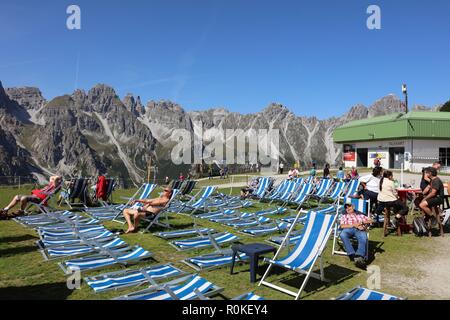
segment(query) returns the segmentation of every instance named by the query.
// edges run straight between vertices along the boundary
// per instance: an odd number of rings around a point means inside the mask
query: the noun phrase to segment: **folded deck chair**
[[[178,250],[185,250],[201,248],[212,246],[218,246],[239,240],[237,236],[227,232],[221,232],[223,233],[210,234],[206,236],[197,237],[189,239],[174,241],[173,240],[170,244]]]
[[[220,210],[212,212],[209,212],[201,214],[196,215],[197,218],[205,219],[218,218],[224,217],[232,215],[236,213],[236,210],[232,209],[225,209],[227,210],[220,209]]]
[[[167,283],[161,286],[147,289],[119,297],[114,300],[190,300],[199,299],[204,296],[207,297],[220,293],[224,289],[217,286],[203,278],[197,275],[188,275],[190,276],[183,277]]]
[[[260,216],[255,218],[255,217],[243,219],[236,221],[230,222],[225,225],[236,228],[247,228],[253,226],[260,226],[264,224],[272,222],[272,219],[262,216]]]
[[[103,249],[101,253],[86,256],[79,258],[67,260],[58,264],[64,272],[66,274],[70,274],[75,271],[83,272],[98,269],[105,267],[116,265],[126,266],[150,258],[152,254],[139,246],[134,246],[113,250],[107,249]]]
[[[253,236],[261,236],[266,235],[277,232],[283,232],[288,230],[290,226],[290,224],[285,222],[277,222],[267,225],[262,225],[244,229],[240,231],[242,232]]]
[[[45,260],[50,260],[60,258],[65,258],[71,256],[85,255],[88,254],[97,253],[103,249],[107,248],[111,249],[115,249],[127,246],[127,244],[121,239],[115,236],[114,237],[86,240],[85,239],[84,243],[67,245],[57,246],[42,249],[41,252]]]
[[[253,301],[258,300],[266,300],[260,296],[257,295],[253,292],[249,292],[236,297],[230,300],[249,300]]]
[[[403,298],[399,298],[399,297],[384,293],[365,288],[361,286],[357,286],[351,290],[341,295],[334,299],[335,300],[378,300],[406,300]]]
[[[86,234],[96,232],[100,232],[107,231],[103,225],[91,225],[87,226],[83,226],[79,227],[79,226],[63,228],[54,229],[48,228],[40,228],[37,230],[39,235],[41,239],[48,237],[60,238],[77,236],[79,234]]]
[[[338,206],[336,213],[337,217],[336,222],[334,228],[333,236],[333,240],[332,255],[347,255],[344,249],[344,247],[340,239],[340,235],[342,230],[339,226],[340,221],[339,220],[341,214],[339,210],[341,210],[343,206]],[[358,211],[366,215],[370,218],[370,200],[359,199],[357,198],[344,198],[344,204],[348,203],[352,204],[356,211]],[[367,241],[366,255],[366,259],[368,259],[369,251],[369,241]],[[366,234],[369,236],[369,233]]]
[[[273,259],[269,259],[265,258],[269,265],[259,284],[262,284],[295,297],[295,299],[299,299],[301,294],[309,279],[310,276],[325,281],[321,256],[329,238],[336,219],[336,215],[318,213],[311,211],[308,215],[308,219],[304,227],[303,237],[297,243],[294,249],[282,258],[278,258],[283,249],[283,243],[279,248]],[[294,292],[271,283],[265,280],[269,274],[271,269],[275,265],[306,275],[298,292]],[[312,271],[318,258],[320,261],[320,275],[313,273]],[[294,221],[285,239],[287,240],[297,221]],[[299,212],[298,217],[301,216]]]
[[[111,238],[114,234],[110,231],[106,229],[82,234],[74,235],[59,237],[45,236],[43,239],[36,241],[36,245],[41,249],[49,248],[67,245],[81,244],[88,240],[97,240],[107,238]]]
[[[112,290],[119,290],[125,288],[142,285],[153,286],[159,286],[163,280],[186,275],[187,273],[169,264],[146,267],[136,269],[127,269],[116,272],[112,272],[85,278],[86,283],[97,293]]]
[[[223,267],[228,266],[232,263],[233,253],[232,249],[221,249],[215,251],[217,252],[210,254],[206,254],[185,259],[181,261],[195,270],[198,271],[217,269]],[[249,257],[244,253],[238,253],[236,257],[236,262],[244,262],[248,261]]]
[[[44,213],[36,215],[18,217],[13,219],[15,221],[25,226],[34,228],[48,224],[56,223],[60,222],[63,218],[67,218],[81,216],[77,213],[75,213],[68,211],[57,211],[59,212]]]
[[[153,234],[156,236],[165,239],[173,239],[185,237],[195,236],[195,235],[199,236],[203,236],[208,234],[209,233],[214,233],[215,231],[214,229],[210,228],[193,228],[195,229],[173,230],[175,231],[160,232]]]

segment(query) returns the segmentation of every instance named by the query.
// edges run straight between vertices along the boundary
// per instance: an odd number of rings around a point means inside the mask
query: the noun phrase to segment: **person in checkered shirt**
[[[340,227],[342,230],[340,237],[343,242],[345,250],[351,261],[354,261],[356,266],[363,269],[366,269],[367,243],[368,243],[367,226],[374,222],[361,212],[355,210],[352,204],[344,204],[345,212],[340,219]],[[351,242],[352,238],[356,238],[358,245],[356,252]]]

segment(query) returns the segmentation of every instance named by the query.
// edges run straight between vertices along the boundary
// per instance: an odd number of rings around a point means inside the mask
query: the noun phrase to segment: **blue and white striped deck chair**
[[[41,252],[45,260],[51,260],[60,258],[64,258],[95,253],[97,253],[103,249],[107,248],[114,249],[127,246],[127,245],[123,240],[118,237],[111,237],[109,238],[85,240],[84,243],[74,244],[70,245],[54,246],[47,248],[42,249]]]
[[[123,217],[123,213],[124,209],[129,208],[136,209],[144,205],[141,203],[136,203],[130,207],[132,201],[136,199],[137,195],[140,197],[136,200],[142,200],[150,198],[151,193],[154,191],[157,186],[156,184],[143,184],[134,195],[130,198],[126,204],[120,206],[115,209],[111,210],[106,210],[99,212],[90,212],[89,214],[95,218],[102,220],[111,220],[122,224],[126,223]]]
[[[64,229],[62,228],[58,229],[44,228],[39,228],[38,233],[41,239],[45,239],[47,237],[59,238],[60,239],[67,237],[72,237],[77,236],[80,234],[86,234],[94,232],[102,232],[108,230],[102,225],[91,225],[93,226],[75,227],[68,227]]]
[[[133,200],[141,200],[149,198],[152,192],[156,189],[157,185],[155,184],[145,183],[130,197],[122,198],[128,201],[124,204],[119,204],[111,205],[103,207],[95,208],[86,208],[83,210],[90,215],[99,219],[104,220],[110,220],[116,216],[117,212],[122,212],[125,208],[129,207]]]
[[[301,207],[311,193],[314,187],[312,184],[303,184],[301,188],[297,194],[291,199],[287,201],[282,205],[292,204],[297,205],[297,209]]]
[[[205,279],[197,275],[190,275],[185,277],[174,280],[158,287],[149,288],[144,290],[132,293],[119,297],[113,300],[193,300],[202,299],[202,297],[208,297],[219,293],[224,290]]]
[[[268,239],[267,242],[280,246],[281,246],[282,243],[284,247],[289,247],[289,246],[294,244],[300,240],[303,236],[303,229],[299,230],[295,230],[291,232],[289,238],[285,242],[286,235],[277,236],[273,236]]]
[[[206,213],[209,199],[212,195],[217,189],[217,187],[215,186],[209,186],[205,187],[196,194],[194,198],[187,202],[183,204],[177,212],[178,213],[180,213],[185,212],[189,214],[193,214],[197,211],[203,209]]]
[[[290,223],[285,222],[281,221],[283,222],[277,222],[272,224],[266,225],[257,226],[249,228],[244,229],[240,232],[253,236],[261,236],[271,234],[276,232],[280,232],[281,233],[287,231],[290,227]]]
[[[260,201],[270,201],[280,196],[284,191],[289,181],[285,179],[284,179],[274,189],[264,195],[265,196],[261,198]]]
[[[315,177],[313,176],[307,176],[309,177],[305,178],[304,182],[308,184],[312,184],[314,181]]]
[[[169,244],[175,248],[180,251],[185,250],[202,248],[212,246],[219,250],[221,245],[225,244],[239,240],[237,236],[227,232],[221,232],[223,233],[209,234],[208,236],[204,236],[188,239],[173,241]]]
[[[345,188],[346,184],[345,182],[341,181],[335,183],[330,193],[322,198],[320,201],[321,202],[328,200],[333,200],[333,202],[338,202],[339,198],[342,194]]]
[[[274,195],[271,199],[270,203],[272,203],[274,201],[279,201],[283,202],[289,200],[289,199],[296,190],[297,187],[298,189],[298,185],[295,182],[291,181],[287,181],[284,188],[283,189],[278,195]]]
[[[187,273],[169,264],[146,267],[136,269],[128,269],[84,278],[86,282],[96,293],[112,290],[119,290],[125,288],[137,286],[145,284],[149,286],[160,286],[161,280],[165,280],[176,277],[185,276]]]
[[[259,286],[262,284],[290,295],[294,296],[296,300],[300,298],[300,296],[310,277],[313,277],[325,281],[322,261],[321,258],[323,251],[331,234],[336,219],[336,215],[318,213],[311,211],[308,215],[308,219],[305,224],[304,229],[303,236],[293,249],[283,258],[278,258],[283,249],[283,242],[273,259],[263,259],[268,262],[269,266],[259,284]],[[306,275],[298,292],[294,292],[271,283],[265,280],[269,274],[271,269],[275,265]],[[320,261],[320,274],[313,273],[312,271],[318,258]],[[298,221],[294,221],[285,239],[289,238],[290,233]],[[296,217],[300,218],[300,211]]]
[[[361,286],[357,286],[351,290],[341,295],[333,300],[355,300],[368,301],[395,300],[404,300],[406,299],[392,295],[380,292],[365,288]]]
[[[236,228],[245,228],[253,226],[262,225],[268,223],[272,221],[272,219],[262,216],[258,216],[260,217],[256,217],[248,218],[237,221],[227,223],[227,227],[228,226]]]
[[[173,189],[172,191],[172,195],[168,202],[166,204],[157,214],[144,217],[140,220],[149,224],[143,229],[142,233],[148,232],[152,226],[156,225],[167,228],[171,228],[168,219],[168,211],[169,213],[171,203],[175,200],[180,192],[181,191],[177,189]],[[160,221],[161,217],[162,217],[165,216],[166,218],[166,222],[164,223]]]
[[[354,196],[358,191],[358,190],[360,183],[358,179],[354,179],[350,181],[346,190],[342,196],[344,198],[346,198]]]
[[[219,218],[228,216],[232,215],[236,213],[236,210],[232,209],[227,209],[225,210],[221,209],[213,212],[209,212],[201,214],[196,215],[197,218],[206,219]]]
[[[308,199],[313,198],[319,201],[319,200],[327,194],[333,183],[333,180],[331,179],[326,178],[322,179],[317,187],[315,192],[313,194],[312,193]]]
[[[40,249],[56,247],[62,246],[69,245],[81,244],[85,242],[85,240],[98,240],[107,238],[111,238],[114,234],[109,230],[103,229],[104,230],[95,231],[87,233],[80,235],[75,235],[59,237],[46,236],[42,239],[37,241],[36,244]]]
[[[344,206],[339,206],[336,213],[338,217],[334,228],[333,245],[332,250],[332,254],[341,255],[347,255],[346,252],[337,248],[339,246],[343,249],[343,245],[341,244],[339,239],[342,229],[339,228],[339,220]],[[356,211],[358,211],[366,215],[370,218],[370,199],[367,200],[355,198],[344,198],[344,204],[352,204]],[[366,254],[366,259],[368,259],[369,251],[369,241],[367,241]],[[369,238],[369,233],[367,233],[367,234]]]
[[[202,255],[185,259],[181,261],[190,267],[197,271],[200,271],[216,269],[228,266],[232,263],[233,252],[230,248],[225,250],[220,250],[214,253]],[[238,253],[236,257],[238,262],[245,262],[249,260],[249,256],[244,253]]]
[[[230,300],[236,300],[247,301],[247,300],[249,301],[266,300],[260,296],[257,295],[253,292],[249,292],[236,297]]]
[[[102,253],[84,256],[84,257],[72,259],[61,262],[58,264],[67,276],[77,271],[83,272],[116,265],[126,266],[149,258],[153,255],[138,245],[133,247],[128,247],[115,250],[103,249]]]
[[[259,182],[257,188],[251,195],[252,197],[259,198],[263,198],[267,191],[270,184],[270,177],[261,177],[259,180]]]
[[[215,232],[215,230],[211,228],[196,228],[192,229],[176,230],[172,231],[160,232],[153,234],[156,236],[165,239],[173,239],[185,237],[198,236],[202,236]]]

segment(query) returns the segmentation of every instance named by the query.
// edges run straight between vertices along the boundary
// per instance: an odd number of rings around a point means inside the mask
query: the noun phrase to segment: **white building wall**
[[[368,159],[367,168],[373,168],[373,158],[369,157],[375,153],[382,155],[381,166],[385,168],[389,168],[390,161],[389,148],[404,148],[404,169],[414,172],[421,172],[422,168],[429,166],[435,161],[439,160],[439,148],[450,148],[450,140],[409,140],[371,141],[354,143],[356,150],[363,148],[368,148]],[[353,162],[346,161],[344,162],[346,167],[357,166],[357,159]],[[442,168],[442,172],[450,172],[450,168]]]

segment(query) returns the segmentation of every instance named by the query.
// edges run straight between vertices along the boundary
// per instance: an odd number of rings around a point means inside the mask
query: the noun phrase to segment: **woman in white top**
[[[378,206],[376,212],[377,215],[381,214],[385,208],[393,208],[396,215],[396,219],[399,219],[408,214],[408,209],[402,201],[398,199],[397,191],[393,179],[393,173],[390,171],[386,171],[383,173],[383,177],[380,181],[380,185],[379,187],[380,191],[377,198],[378,200]]]
[[[372,174],[366,175],[359,179],[360,183],[363,187],[362,194],[365,200],[370,200],[371,207],[370,210],[372,213],[372,208],[377,206],[377,199],[379,191],[380,181],[382,173],[382,167],[377,167],[373,169]]]

